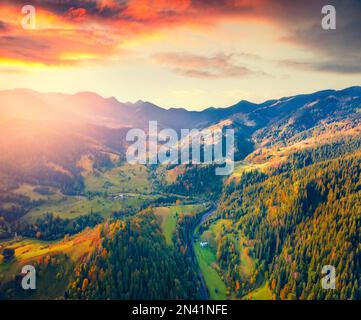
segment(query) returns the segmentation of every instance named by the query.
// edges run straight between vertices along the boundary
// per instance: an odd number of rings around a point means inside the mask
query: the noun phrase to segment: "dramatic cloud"
[[[361,62],[361,39],[360,35],[361,25],[361,2],[357,0],[347,0],[333,1],[337,10],[337,30],[327,31],[321,29],[321,8],[331,1],[321,0],[298,1],[280,0],[74,0],[34,0],[30,2],[37,8],[37,31],[26,32],[20,28],[20,10],[25,1],[19,0],[0,0],[0,10],[4,14],[0,23],[1,45],[0,54],[2,60],[24,59],[25,56],[32,62],[48,65],[60,64],[59,65],[111,59],[118,57],[122,49],[122,43],[130,39],[136,39],[155,32],[185,25],[189,26],[193,25],[212,26],[223,21],[245,21],[249,19],[279,26],[284,29],[287,35],[274,40],[302,47],[315,54],[315,59],[322,60],[322,63],[314,62],[303,66],[319,71],[356,73]],[[201,77],[214,77],[244,75],[253,72],[245,67],[224,61],[220,72],[205,66],[220,63],[218,57],[203,59],[202,69],[177,67],[179,73]],[[295,60],[294,67],[299,67],[303,63]],[[184,57],[189,63],[190,57]],[[198,59],[193,56],[193,63]]]
[[[126,1],[112,1],[82,0],[64,0],[60,1],[48,0],[34,0],[30,3],[37,8],[40,8],[58,16],[65,16],[71,11],[75,9],[81,9],[85,12],[91,16],[97,16],[106,18],[118,16],[121,11],[126,7]],[[21,8],[24,4],[24,0],[6,0],[0,2],[9,6]]]
[[[361,27],[361,1],[355,0],[350,0],[332,1],[335,6],[337,14],[337,26],[336,30],[324,30],[320,26],[321,22],[320,15],[320,8],[331,1],[316,0],[310,1],[309,5],[289,5],[287,1],[280,0],[279,2],[285,10],[277,10],[273,20],[284,26],[285,30],[289,30],[290,35],[282,40],[307,49],[312,53],[318,55],[318,59],[312,62],[300,61],[282,61],[283,65],[310,70],[326,72],[350,74],[361,73],[361,37],[360,33]],[[277,16],[278,11],[286,14]]]
[[[57,38],[51,36],[53,32],[49,30],[40,34],[34,33],[27,35],[18,33],[13,35],[0,35],[0,64],[15,65],[23,62],[29,64],[35,63],[35,64],[52,66],[59,65],[74,65],[86,60],[97,60],[104,56],[111,55],[115,50],[114,45],[117,44],[108,41],[100,35],[97,35],[90,31],[82,30],[77,31],[75,36],[74,31],[62,31],[62,37]]]
[[[169,67],[175,72],[185,76],[199,78],[206,78],[213,79],[233,77],[242,77],[251,75],[262,74],[246,67],[237,62],[234,55],[217,54],[217,55],[209,57],[191,54],[182,52],[184,53],[161,53],[154,56],[156,61]]]
[[[21,0],[0,1],[0,10],[6,20],[0,22],[0,64],[7,66],[30,64],[38,64],[51,66],[58,65],[70,65],[102,60],[102,61],[111,60],[119,57],[122,52],[122,45],[125,41],[143,37],[159,30],[177,26],[190,22],[196,24],[203,20],[213,23],[223,15],[242,13],[250,10],[250,6],[236,5],[229,5],[225,2],[219,1],[211,1],[207,2],[186,0],[111,0],[64,0],[60,1],[46,0],[35,0],[30,3],[35,6],[37,14],[37,30],[23,30],[20,25],[21,15],[21,9],[25,2]]]

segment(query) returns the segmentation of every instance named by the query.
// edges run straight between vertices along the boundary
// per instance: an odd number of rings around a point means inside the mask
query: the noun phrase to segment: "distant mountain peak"
[[[166,110],[150,102],[146,101],[139,100],[139,101],[134,104],[137,109],[142,110],[148,110],[146,111],[154,110],[158,110],[166,111]]]
[[[125,103],[119,102],[114,96],[105,98],[95,92],[83,91],[75,94],[47,93],[39,93],[30,89],[17,89],[0,91],[0,115],[4,120],[18,118],[20,113],[28,118],[51,119],[57,120],[62,119],[71,120],[78,119],[82,121],[104,125],[115,126],[132,126],[147,127],[149,120],[157,120],[165,127],[180,129],[185,128],[200,128],[215,124],[226,119],[242,119],[241,123],[255,123],[260,126],[265,126],[271,121],[277,121],[283,117],[289,117],[296,112],[301,113],[312,106],[327,114],[332,111],[329,103],[334,104],[334,108],[341,109],[337,112],[346,112],[342,104],[347,103],[347,99],[355,101],[356,97],[361,100],[361,86],[354,86],[340,90],[325,90],[307,94],[296,95],[268,101],[258,104],[245,100],[241,100],[230,107],[218,108],[211,107],[202,111],[190,111],[184,108],[176,108],[164,109],[148,101],[140,100],[134,103],[129,102]],[[356,108],[354,102],[350,107],[349,113]],[[332,95],[335,102],[326,102],[327,98],[331,99]],[[316,105],[311,103],[316,101],[322,101]]]
[[[86,98],[90,98],[90,99],[94,98],[99,99],[105,99],[105,98],[94,92],[88,91],[81,91],[83,92],[78,92],[74,94],[74,97]]]

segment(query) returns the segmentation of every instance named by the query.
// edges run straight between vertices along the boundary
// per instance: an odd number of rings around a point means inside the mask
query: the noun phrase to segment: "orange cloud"
[[[186,25],[190,27],[197,26],[209,27],[221,21],[244,19],[260,20],[278,24],[285,27],[289,32],[293,41],[323,53],[326,49],[336,57],[340,53],[335,49],[346,37],[355,49],[359,49],[361,45],[358,33],[349,29],[355,21],[353,12],[359,12],[361,7],[354,4],[352,11],[345,9],[344,15],[352,18],[348,24],[341,25],[335,33],[326,37],[320,32],[311,32],[306,27],[320,25],[320,10],[323,0],[313,0],[309,4],[299,1],[273,0],[127,0],[120,1],[114,0],[64,0],[60,1],[46,0],[32,0],[33,5],[37,8],[37,30],[27,31],[20,28],[22,0],[4,0],[0,5],[2,16],[0,23],[0,55],[2,61],[11,60],[46,65],[70,65],[117,58],[122,52],[122,43],[129,40],[139,39],[160,30]],[[319,47],[320,38],[324,45]]]
[[[6,6],[2,5],[0,9],[5,18],[0,25],[0,67],[11,65],[22,67],[69,65],[77,64],[87,61],[99,59],[109,56],[116,52],[116,47],[118,40],[116,35],[109,36],[111,29],[105,26],[97,25],[94,26],[92,21],[85,21],[87,10],[80,8],[67,10],[64,16],[60,16],[41,8],[37,8],[36,21],[36,30],[24,30],[21,26],[21,15],[20,10],[13,6]]]
[[[175,72],[188,77],[213,79],[237,77],[243,77],[253,75],[264,75],[264,74],[250,69],[237,61],[235,55],[218,54],[213,56],[203,56],[183,52],[181,53],[163,53],[155,55],[154,57],[156,61],[171,68]]]
[[[83,21],[86,17],[87,13],[87,10],[83,8],[72,8],[67,11],[66,15],[70,20]]]

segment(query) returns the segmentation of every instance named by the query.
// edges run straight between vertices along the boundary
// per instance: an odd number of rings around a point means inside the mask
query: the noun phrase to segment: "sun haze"
[[[361,40],[359,36],[361,3],[355,1],[351,7],[347,0],[337,5],[337,30],[323,30],[321,26],[323,1],[317,0],[308,2],[269,0],[226,0],[218,1],[188,0],[99,0],[31,1],[36,10],[36,29],[25,30],[21,27],[23,2],[17,0],[0,1],[0,90],[19,88],[29,88],[43,92],[75,93],[81,91],[93,91],[107,97],[114,96],[121,101],[147,100],[164,107],[184,107],[188,109],[201,109],[211,106],[226,106],[243,99],[260,102],[270,98],[285,96],[327,88],[337,89],[353,85],[361,81]]]

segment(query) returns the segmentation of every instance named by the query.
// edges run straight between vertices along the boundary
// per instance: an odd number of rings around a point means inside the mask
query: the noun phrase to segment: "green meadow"
[[[214,300],[226,300],[226,286],[224,282],[221,278],[215,267],[217,266],[215,253],[208,247],[202,248],[201,247],[199,242],[194,244],[194,248],[197,260],[206,285],[209,291],[210,298]]]
[[[176,206],[158,207],[153,209],[154,214],[158,217],[160,221],[160,225],[165,238],[168,245],[172,245],[172,238],[177,225],[178,217],[181,215],[193,215],[198,213],[205,209],[203,205],[174,205]]]
[[[85,191],[92,192],[107,192],[112,194],[121,193],[138,193],[149,194],[151,191],[151,185],[149,177],[149,169],[141,165],[133,165],[125,164],[123,165],[104,172],[97,170],[85,174]]]
[[[241,299],[246,300],[273,300],[274,298],[274,297],[268,285],[269,284],[265,282],[262,286],[254,290],[244,297]]]
[[[81,196],[65,196],[60,200],[46,203],[31,210],[23,219],[30,221],[33,221],[37,218],[47,213],[51,213],[55,216],[63,218],[73,219],[80,216],[88,214],[93,211],[101,214],[105,218],[110,217],[113,212],[118,212],[122,210],[126,210],[128,208],[139,208],[146,201],[152,199],[156,199],[156,196],[134,196],[115,200],[98,196],[91,199]]]
[[[240,258],[239,273],[245,279],[250,279],[255,271],[256,259],[254,259],[251,253],[253,247],[244,235],[236,231],[239,228],[233,224],[232,220],[226,219],[219,219],[210,224],[207,229],[201,234],[197,236],[198,239],[194,246],[196,257],[207,287],[210,293],[210,299],[223,299],[230,298],[237,299],[233,292],[227,292],[227,287],[223,279],[223,274],[225,274],[225,270],[222,270],[217,262],[216,256],[218,241],[221,239],[222,235],[228,238],[234,243]],[[246,299],[249,298],[258,300],[267,299],[272,299],[271,292],[266,284],[263,284],[262,286],[251,292],[250,296],[243,297],[242,299]],[[201,241],[207,241],[207,246],[203,248],[199,245]],[[198,229],[196,229],[195,234],[198,235]]]

